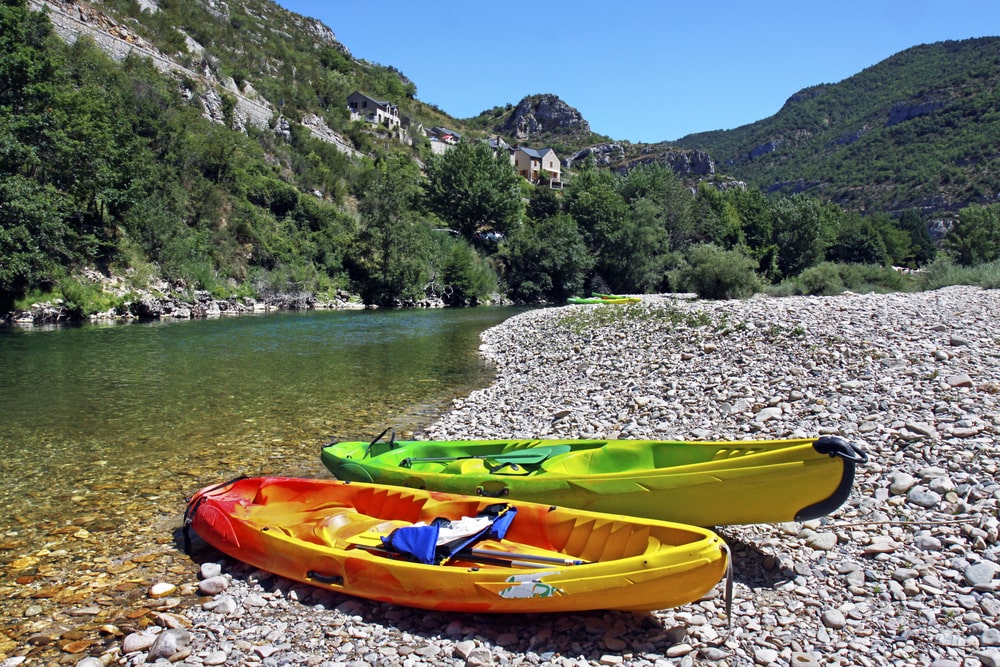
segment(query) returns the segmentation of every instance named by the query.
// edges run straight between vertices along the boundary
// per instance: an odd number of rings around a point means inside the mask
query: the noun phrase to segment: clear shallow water
[[[108,522],[120,522],[122,537],[157,516],[182,513],[184,498],[201,486],[245,474],[326,475],[319,461],[319,446],[330,439],[371,439],[387,426],[418,431],[446,409],[451,399],[488,383],[493,373],[478,355],[479,333],[517,312],[512,308],[298,313],[185,322],[89,326],[50,329],[0,328],[0,525],[8,542],[23,548],[44,540],[46,530],[72,524],[108,529]]]

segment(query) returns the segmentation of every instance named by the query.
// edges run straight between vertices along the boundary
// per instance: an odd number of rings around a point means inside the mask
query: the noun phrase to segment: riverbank
[[[997,446],[1000,421],[1000,291],[957,286],[935,292],[703,302],[656,296],[634,306],[574,306],[524,312],[485,332],[481,352],[497,366],[494,384],[455,401],[451,409],[419,436],[428,438],[593,437],[732,439],[792,437],[836,433],[860,444],[871,455],[848,502],[830,517],[804,524],[735,527],[719,530],[734,552],[735,597],[731,619],[726,617],[720,591],[697,603],[645,615],[602,612],[558,616],[466,616],[432,613],[367,602],[287,582],[222,558],[218,577],[212,565],[219,555],[196,542],[192,558],[180,554],[179,524],[158,527],[158,544],[115,560],[93,580],[74,587],[78,600],[5,648],[3,664],[139,664],[160,654],[180,664],[341,665],[690,665],[708,662],[730,665],[1000,665]],[[116,586],[132,586],[128,608],[107,615],[107,598]]]

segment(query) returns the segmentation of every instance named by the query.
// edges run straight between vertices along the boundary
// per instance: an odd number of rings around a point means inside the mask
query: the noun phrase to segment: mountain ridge
[[[772,193],[807,193],[853,210],[899,212],[913,207],[928,215],[949,215],[966,204],[994,202],[1000,150],[1000,124],[984,110],[1000,106],[1000,38],[990,37],[922,44],[906,49],[839,82],[816,84],[792,93],[776,114],[736,128],[699,132],[656,143],[638,143],[596,134],[580,112],[554,94],[532,94],[463,120],[418,99],[416,85],[397,68],[355,59],[329,26],[265,0],[213,2],[207,11],[254,44],[276,36],[287,43],[280,52],[296,62],[288,63],[267,52],[254,63],[236,50],[198,41],[196,12],[191,23],[160,30],[160,39],[176,42],[177,53],[167,53],[142,35],[160,10],[155,0],[144,0],[140,14],[129,16],[124,0],[108,0],[97,5],[63,0],[30,0],[31,6],[52,8],[53,14],[89,16],[81,30],[111,36],[99,43],[112,54],[144,49],[161,69],[172,69],[183,78],[205,83],[202,98],[208,117],[224,122],[227,95],[232,98],[234,124],[289,133],[288,121],[301,124],[314,135],[352,156],[369,153],[373,146],[358,134],[349,135],[343,100],[336,99],[353,83],[364,92],[400,105],[401,112],[418,127],[449,126],[470,137],[498,135],[512,142],[553,147],[569,169],[587,155],[597,156],[600,166],[625,172],[633,165],[662,161],[687,178],[746,182]],[[295,81],[302,58],[320,62],[327,81]],[[108,25],[92,18],[102,12],[117,15]],[[181,60],[193,60],[191,49],[202,56],[195,69]]]

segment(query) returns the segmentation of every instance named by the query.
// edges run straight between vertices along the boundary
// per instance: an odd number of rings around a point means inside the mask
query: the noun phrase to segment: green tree
[[[497,275],[484,258],[476,251],[474,247],[462,238],[439,234],[440,244],[438,250],[433,281],[440,287],[440,295],[448,305],[477,305],[483,298],[497,291]]]
[[[45,283],[51,284],[59,274],[60,263],[71,250],[67,247],[68,231],[63,221],[70,208],[70,201],[50,185],[43,186],[20,175],[0,177],[0,307],[9,308],[15,295]]]
[[[738,210],[734,201],[718,189],[707,183],[703,182],[698,185],[694,203],[695,215],[701,222],[698,236],[700,242],[713,244],[726,249],[746,248],[746,244]]]
[[[593,257],[592,266],[596,274],[595,279],[600,285],[609,285],[608,290],[624,288],[619,279],[621,268],[615,248],[619,245],[620,236],[630,214],[628,204],[620,193],[618,178],[613,173],[586,165],[570,183],[565,193],[564,209],[574,221],[585,244]],[[610,282],[618,283],[617,287],[611,287]]]
[[[817,200],[803,195],[794,195],[777,201],[774,207],[773,232],[773,242],[777,249],[777,264],[781,277],[791,277],[823,260],[832,233],[834,213]]]
[[[633,168],[618,180],[618,191],[627,203],[634,203],[643,198],[654,205],[652,209],[647,209],[647,213],[653,213],[667,236],[670,249],[679,250],[688,246],[697,236],[694,214],[694,200],[688,187],[683,184],[670,166],[660,163],[654,163]]]
[[[363,300],[369,304],[391,305],[398,299],[407,300],[419,297],[427,280],[429,236],[429,228],[420,221],[414,209],[414,204],[419,192],[418,174],[412,161],[402,155],[394,155],[379,161],[372,173],[367,195],[358,208],[363,220],[355,253],[356,281]]]
[[[879,230],[871,218],[852,213],[844,215],[831,243],[826,252],[826,260],[832,262],[860,264],[886,264],[889,260],[887,249]]]
[[[909,235],[909,255],[899,263],[912,268],[916,268],[931,262],[935,257],[937,249],[931,236],[927,225],[915,210],[910,209],[903,212],[898,219],[898,228]]]
[[[427,177],[425,185],[425,205],[469,241],[478,232],[493,231],[507,235],[519,221],[522,207],[520,195],[520,178],[515,172],[505,152],[495,153],[486,142],[462,142],[444,154],[433,157],[427,167]]]
[[[731,202],[737,214],[746,248],[746,253],[757,262],[757,272],[770,281],[778,280],[779,275],[777,259],[779,249],[774,241],[774,227],[775,213],[773,205],[759,190],[751,188],[733,188],[724,193],[727,200]]]
[[[1000,258],[1000,204],[992,204],[986,206],[972,205],[961,210],[956,221],[945,237],[943,246],[953,257],[955,262],[964,266],[971,266],[991,262]]]
[[[535,303],[543,301],[560,303],[570,296],[580,293],[583,289],[587,274],[593,266],[593,258],[586,246],[574,220],[565,213],[535,221],[529,221],[513,232],[510,237],[501,247],[499,255],[506,269],[506,280],[510,295],[517,301],[525,303]]]
[[[561,205],[559,200],[553,189],[546,187],[533,187],[530,194],[526,212],[528,218],[537,221],[557,215],[561,209]]]
[[[647,198],[641,198],[632,202],[630,214],[608,240],[598,261],[599,273],[606,281],[611,291],[617,293],[646,293],[658,290],[664,281],[664,262],[670,251],[670,236],[663,217],[664,210],[661,205]]]

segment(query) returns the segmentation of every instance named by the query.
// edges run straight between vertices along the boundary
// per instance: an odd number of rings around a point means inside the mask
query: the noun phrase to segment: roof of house
[[[450,135],[456,138],[461,138],[460,134],[449,129],[441,126],[433,127],[433,132],[441,136]]]
[[[377,105],[383,107],[391,107],[395,106],[391,102],[387,101],[383,101],[377,100],[359,91],[356,91],[350,95],[348,99],[353,98],[351,97],[359,96],[373,102]]]
[[[525,147],[519,147],[515,150],[519,150],[525,153],[529,156],[541,160],[547,153],[554,153],[554,150],[550,148],[537,149],[533,149]]]

